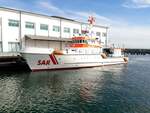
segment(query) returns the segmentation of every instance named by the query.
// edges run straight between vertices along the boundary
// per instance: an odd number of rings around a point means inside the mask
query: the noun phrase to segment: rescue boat
[[[72,43],[67,47],[62,50],[56,50],[52,48],[43,50],[41,50],[38,48],[29,48],[21,52],[22,55],[26,61],[32,71],[41,70],[63,69],[77,68],[94,67],[108,65],[120,64],[124,64],[128,62],[128,58],[123,55],[122,53],[122,49],[120,48],[111,48],[113,52],[111,53],[113,54],[104,53],[103,50],[102,46],[100,45],[98,40],[94,38],[91,38],[87,36],[79,36],[77,37],[73,37],[72,39]]]

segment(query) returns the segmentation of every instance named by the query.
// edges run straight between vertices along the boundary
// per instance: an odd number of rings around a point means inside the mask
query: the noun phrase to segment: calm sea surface
[[[35,72],[0,72],[0,113],[31,113],[29,112],[36,113],[150,113],[150,56],[131,56],[130,61],[128,65],[119,65],[102,67],[94,68],[90,68],[74,70],[55,71]]]

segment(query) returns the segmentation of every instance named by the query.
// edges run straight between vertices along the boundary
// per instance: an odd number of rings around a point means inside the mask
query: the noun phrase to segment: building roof
[[[82,24],[89,24],[87,23],[78,21],[71,19],[63,17],[57,16],[51,16],[37,13],[26,11],[18,9],[10,8],[4,7],[0,7],[0,9],[11,11],[15,11],[25,13],[31,14],[35,15],[42,16],[50,18],[55,18],[65,20],[72,22],[74,22]],[[95,27],[99,27],[108,29],[109,27],[104,26],[100,25],[94,25]]]
[[[25,35],[25,38],[35,40],[48,41],[52,41],[65,42],[71,42],[73,40],[70,38],[65,38],[51,37],[46,36],[32,35]]]
[[[54,18],[62,19],[70,21],[75,21],[75,20],[63,17],[59,16],[50,16]]]

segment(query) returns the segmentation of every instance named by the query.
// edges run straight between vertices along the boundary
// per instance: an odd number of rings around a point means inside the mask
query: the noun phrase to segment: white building
[[[72,36],[82,33],[80,32],[87,29],[87,23],[80,22],[73,20],[60,17],[48,16],[40,14],[36,14],[31,12],[22,11],[8,8],[0,7],[0,52],[16,52],[20,50],[21,48],[30,47],[34,47],[47,48],[51,47],[56,48],[63,48],[68,42]],[[102,26],[94,25],[93,29],[92,27],[92,32],[93,32],[92,36],[99,38],[101,41],[102,45],[106,45],[107,43],[107,29],[109,28]]]

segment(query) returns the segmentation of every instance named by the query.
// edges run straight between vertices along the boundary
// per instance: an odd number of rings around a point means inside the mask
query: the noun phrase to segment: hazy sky
[[[96,19],[96,24],[109,26],[108,27],[110,28],[108,38],[109,36],[109,43],[114,43],[121,46],[121,45],[125,45],[125,47],[138,48],[150,48],[150,0],[0,0],[0,6],[3,7],[8,7],[20,9],[48,15],[53,15],[62,16],[86,22],[89,15],[93,15]]]

